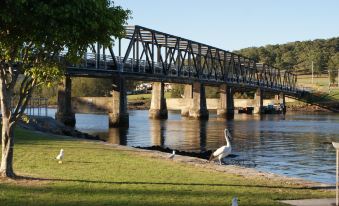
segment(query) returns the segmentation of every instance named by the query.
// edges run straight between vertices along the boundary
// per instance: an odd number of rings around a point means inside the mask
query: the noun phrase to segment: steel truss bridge
[[[258,63],[253,60],[243,56],[211,46],[180,37],[161,32],[140,26],[126,26],[126,35],[124,39],[127,43],[122,50],[121,38],[117,40],[115,45],[105,48],[99,45],[90,47],[91,52],[85,54],[80,63],[75,65],[71,64],[67,65],[66,75],[72,76],[97,77],[108,78],[119,75],[132,79],[150,81],[158,81],[176,83],[191,83],[198,81],[207,85],[217,85],[226,84],[237,89],[255,89],[259,88],[269,92],[282,92],[288,95],[297,96],[301,92],[296,86],[297,76],[291,72],[286,70],[281,70],[270,65]]]

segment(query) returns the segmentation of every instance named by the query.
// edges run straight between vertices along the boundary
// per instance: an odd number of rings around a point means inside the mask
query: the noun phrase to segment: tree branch
[[[10,121],[14,123],[18,121],[18,120],[23,114],[31,98],[33,91],[33,90],[35,86],[35,80],[30,80],[25,88],[27,89],[25,93],[22,98],[21,102],[21,106],[18,105],[18,111],[16,111],[16,113],[12,115]]]
[[[35,81],[32,78],[31,80],[29,76],[25,76],[25,77],[21,83],[20,88],[19,95],[19,99],[18,101],[15,109],[12,116],[13,116],[14,119],[12,120],[16,121],[16,117],[19,115],[21,110],[22,110],[23,103],[26,98],[27,100],[27,96],[29,92],[29,91],[34,85],[31,84]]]

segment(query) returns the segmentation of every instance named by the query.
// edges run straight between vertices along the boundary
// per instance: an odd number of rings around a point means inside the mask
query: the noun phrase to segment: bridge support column
[[[57,101],[58,105],[56,114],[55,115],[55,119],[64,124],[68,126],[74,127],[76,123],[75,114],[72,109],[71,100],[71,96],[72,82],[70,77],[66,76],[60,84],[59,82],[58,89],[58,94]]]
[[[199,82],[194,82],[193,85],[193,98],[189,111],[189,116],[190,118],[199,119],[208,119],[209,115],[207,108],[206,100],[205,89],[204,85]]]
[[[259,87],[255,93],[254,100],[255,104],[253,113],[256,114],[262,114],[264,112],[263,109],[263,92]]]
[[[112,105],[110,109],[109,110],[109,115],[108,113],[109,119],[109,127],[128,127],[129,125],[129,116],[127,110],[127,99],[126,90],[125,79],[122,77],[116,77],[113,79],[113,83],[112,100]]]
[[[234,118],[234,101],[232,88],[226,86],[228,85],[224,84],[219,87],[220,95],[219,105],[217,111],[217,116],[223,118],[231,119]]]
[[[285,96],[285,95],[282,91],[281,93],[279,93],[280,106],[283,114],[287,113],[286,112]]]
[[[152,89],[152,95],[151,104],[149,112],[149,118],[154,119],[167,119],[168,117],[168,112],[166,102],[166,100],[164,96],[164,83],[160,82],[153,82]]]
[[[193,86],[189,84],[186,84],[184,87],[184,98],[183,96],[184,100],[185,106],[186,107],[182,108],[181,112],[181,116],[183,116],[188,117],[189,115],[189,111],[191,103],[193,96]]]

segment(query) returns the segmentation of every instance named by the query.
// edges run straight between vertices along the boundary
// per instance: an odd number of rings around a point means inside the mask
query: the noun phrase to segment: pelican
[[[175,156],[175,151],[174,149],[171,155],[170,154],[168,158],[171,159],[173,159]]]
[[[209,161],[214,160],[216,158],[220,159],[219,160],[219,164],[222,165],[221,160],[222,159],[227,156],[231,154],[231,146],[229,138],[231,138],[231,136],[227,128],[226,130],[225,128],[224,133],[226,141],[226,145],[223,146],[219,148],[214,152],[212,154],[210,157]]]
[[[237,197],[233,197],[232,202],[232,206],[238,206],[238,198]]]
[[[65,150],[61,149],[59,154],[57,155],[56,159],[59,160],[58,163],[61,164],[64,157],[64,151]]]

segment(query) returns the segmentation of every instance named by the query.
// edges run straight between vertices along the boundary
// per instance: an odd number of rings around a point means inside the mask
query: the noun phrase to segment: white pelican
[[[61,149],[59,154],[57,155],[56,159],[60,161],[57,162],[61,164],[64,157],[64,151],[65,150]]]
[[[219,164],[222,165],[221,160],[222,159],[227,156],[231,154],[231,146],[229,138],[231,138],[231,136],[227,128],[226,130],[225,128],[224,133],[226,141],[226,145],[223,146],[218,149],[214,152],[212,154],[210,157],[209,161],[214,160],[216,158],[220,159],[219,160]]]
[[[233,197],[232,202],[232,206],[238,206],[238,198],[237,197]]]
[[[173,159],[175,156],[175,151],[174,149],[171,155],[170,154],[168,158],[171,159]]]

